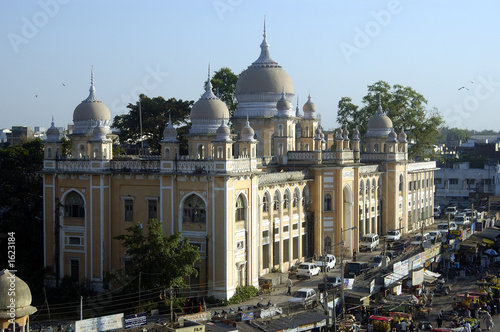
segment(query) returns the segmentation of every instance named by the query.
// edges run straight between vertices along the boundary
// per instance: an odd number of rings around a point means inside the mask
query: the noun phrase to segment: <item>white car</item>
[[[315,290],[311,288],[302,288],[298,290],[297,290],[292,298],[289,299],[289,304],[294,305],[298,304],[302,304],[307,307],[314,307],[314,304],[317,298],[317,294]]]
[[[437,225],[437,230],[442,233],[448,233],[448,223],[441,223]],[[450,222],[449,225],[449,230],[457,230],[458,227],[457,226],[454,222]]]
[[[330,270],[335,268],[336,264],[336,258],[335,256],[331,254],[328,254],[324,256],[320,256],[314,263],[318,266],[319,266],[322,271],[323,269],[323,264],[325,263],[327,272]]]
[[[466,225],[471,223],[471,220],[469,216],[465,215],[456,215],[455,218],[454,223],[461,226]]]
[[[421,245],[423,241],[424,242],[430,240],[430,234],[428,233],[424,233],[423,235],[421,234],[416,234],[413,238],[411,242],[412,245]]]
[[[385,237],[387,241],[395,241],[400,240],[401,236],[401,234],[399,230],[391,230],[390,232],[389,230],[385,236]]]
[[[386,261],[386,265],[387,267],[390,261],[390,258],[386,256],[374,256],[369,260],[368,264],[370,268],[374,268],[383,267],[383,262],[385,258]]]
[[[430,239],[431,240],[435,240],[436,238],[440,238],[441,236],[441,232],[436,230],[437,231],[429,231]]]
[[[314,263],[303,263],[298,266],[297,271],[297,277],[301,277],[310,278],[315,275],[319,275],[321,271],[321,268]]]

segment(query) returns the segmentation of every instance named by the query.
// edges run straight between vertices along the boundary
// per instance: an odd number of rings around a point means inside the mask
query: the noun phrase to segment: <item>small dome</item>
[[[399,136],[399,141],[402,143],[407,143],[407,136],[405,132],[404,133],[404,129],[402,129],[401,132],[400,131],[398,138]]]
[[[291,110],[292,108],[292,104],[286,99],[284,89],[283,89],[281,98],[277,103],[276,108],[277,106],[278,111],[284,111]]]
[[[379,99],[379,104],[378,108],[377,113],[370,118],[367,124],[367,130],[365,138],[370,138],[387,137],[393,127],[392,121],[382,110],[380,98]]]
[[[38,310],[35,307],[31,306],[32,299],[31,292],[27,284],[23,280],[12,274],[6,269],[0,271],[0,292],[3,296],[0,297],[0,319],[13,318],[9,315],[10,311],[11,297],[7,296],[11,283],[15,282],[15,313],[16,317],[20,317],[32,314]]]
[[[162,142],[178,142],[177,137],[177,131],[173,125],[170,118],[170,113],[169,116],[169,120],[166,127],[164,129],[163,134],[163,138]]]
[[[221,119],[229,119],[229,111],[225,103],[215,96],[212,90],[212,86],[209,75],[204,94],[201,97],[193,106],[190,113],[190,117],[192,124],[190,131],[190,133],[199,134],[204,134],[215,133],[220,124]]]
[[[358,141],[360,140],[360,136],[359,131],[357,125],[353,132],[353,139],[354,141]]]
[[[314,103],[311,101],[311,97],[309,94],[307,102],[303,105],[303,109],[304,113],[309,113],[314,112],[316,111],[316,107]]]
[[[388,136],[388,142],[398,142],[397,138],[397,134],[395,132],[393,128],[391,128],[391,131]]]
[[[106,135],[108,131],[102,124],[101,120],[98,120],[98,124],[97,125],[93,130],[93,138],[94,142],[95,140],[99,141],[106,140]]]
[[[59,141],[60,139],[60,134],[59,130],[55,127],[53,119],[52,118],[51,126],[46,132],[47,139],[45,140],[48,141],[53,141],[51,142]]]
[[[240,140],[238,141],[255,141],[254,137],[255,133],[252,127],[250,126],[248,118],[245,126],[241,131]]]
[[[216,134],[216,141],[231,141],[230,134],[231,134],[230,129],[226,124],[224,120],[221,120],[221,124],[219,128],[217,129]]]
[[[343,131],[343,137],[344,141],[349,141],[349,130],[348,132],[347,127],[345,127]]]

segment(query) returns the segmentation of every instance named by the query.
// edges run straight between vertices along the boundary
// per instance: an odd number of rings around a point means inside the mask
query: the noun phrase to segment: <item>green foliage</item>
[[[238,286],[234,295],[228,300],[224,300],[224,298],[222,302],[224,306],[225,305],[237,304],[250,299],[258,294],[258,289],[251,285],[247,285],[249,286]]]
[[[271,270],[272,273],[280,273],[282,272],[280,268],[278,267],[279,268],[273,267]]]
[[[357,126],[362,136],[366,133],[368,121],[372,115],[376,114],[380,97],[382,108],[385,112],[392,120],[394,129],[398,132],[404,129],[408,136],[408,139],[411,144],[409,150],[409,157],[417,159],[423,159],[433,155],[432,148],[440,134],[438,129],[443,121],[438,112],[434,109],[429,111],[425,108],[427,101],[422,95],[411,88],[398,85],[391,86],[387,83],[383,81],[379,81],[368,87],[368,94],[362,98],[364,105],[361,109],[352,103],[351,99],[347,97],[341,98],[338,105],[339,109],[338,111],[337,122],[343,126],[346,126],[350,132]]]
[[[451,128],[444,126],[439,129],[440,133],[440,136],[438,141],[439,143],[448,145],[451,143],[458,143],[458,141],[460,141],[464,142],[471,138],[471,133],[468,129]]]
[[[220,99],[225,102],[228,109],[232,118],[233,113],[236,109],[237,105],[237,101],[234,95],[238,76],[232,72],[228,67],[223,67],[215,72],[214,76],[212,77],[211,81],[213,88],[213,92],[218,94]]]
[[[72,150],[72,145],[73,141],[64,136],[61,138],[62,144],[62,149],[61,154],[64,158],[65,157],[71,154]]]
[[[184,279],[192,275],[197,276],[197,271],[194,267],[194,264],[199,261],[200,257],[197,247],[189,243],[189,239],[183,239],[180,233],[176,233],[170,236],[164,236],[161,223],[155,219],[150,219],[147,224],[147,230],[143,228],[141,224],[137,224],[126,229],[129,233],[115,237],[115,239],[122,241],[122,245],[126,248],[126,253],[132,257],[132,263],[130,271],[125,271],[126,275],[135,276],[141,274],[141,289],[151,289],[170,286],[177,287],[187,286]]]
[[[146,141],[151,154],[160,154],[160,142],[163,138],[163,131],[169,120],[169,115],[174,126],[184,128],[189,128],[189,116],[193,101],[185,101],[172,98],[166,100],[162,97],[150,98],[143,94],[141,94],[137,103],[128,105],[129,113],[122,115],[115,116],[112,127],[120,129],[119,137],[120,142],[140,146],[142,140]],[[141,138],[140,118],[142,116],[142,129],[143,135]],[[181,144],[187,144],[187,142],[181,140]],[[140,104],[141,113],[139,111],[139,100]]]

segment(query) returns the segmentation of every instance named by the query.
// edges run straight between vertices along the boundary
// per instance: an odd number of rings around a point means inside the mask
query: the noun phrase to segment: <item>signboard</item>
[[[413,271],[412,272],[412,285],[420,285],[423,283],[424,279],[424,269],[419,269],[421,270]]]
[[[401,269],[402,262],[398,262],[393,265],[393,274],[395,278],[399,279],[403,278],[404,274],[403,276]]]
[[[409,259],[402,261],[401,262],[400,271],[402,276],[404,277],[408,276],[409,272]]]
[[[254,318],[254,312],[245,312],[241,314],[241,320],[244,321],[253,320]]]
[[[129,315],[125,316],[124,321],[125,325],[125,329],[135,328],[138,327],[143,326],[147,324],[147,313],[139,313],[141,314],[137,314]]]
[[[184,320],[188,320],[194,322],[199,322],[206,321],[210,320],[212,316],[211,313],[212,312],[200,312],[200,313],[185,315],[178,317],[180,318],[184,318]]]
[[[416,254],[418,255],[413,256],[412,266],[412,270],[418,269],[418,268],[422,267],[422,255],[420,254]]]
[[[370,282],[370,294],[373,293],[373,292],[375,288],[375,279],[371,279],[373,280]]]
[[[344,278],[344,289],[353,289],[354,280],[356,279],[346,278]]]
[[[120,314],[112,315],[100,317],[92,318],[84,320],[76,321],[75,324],[75,332],[95,332],[123,329],[123,320],[124,314],[122,313]]]
[[[392,273],[384,277],[384,287],[386,288],[398,281],[399,279],[398,277],[393,274],[395,273]]]

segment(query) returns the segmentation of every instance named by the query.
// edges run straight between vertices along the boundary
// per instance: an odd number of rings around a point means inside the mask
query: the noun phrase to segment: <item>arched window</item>
[[[280,206],[280,194],[278,190],[276,190],[274,195],[273,204],[273,209],[274,211],[278,211]]]
[[[50,147],[47,148],[48,152],[47,155],[48,153],[48,158],[52,158],[52,148]]]
[[[372,179],[372,193],[375,193],[376,187],[377,187],[376,180],[374,179]]]
[[[264,213],[268,213],[269,211],[270,200],[269,193],[265,192],[263,198],[262,210]]]
[[[293,196],[293,206],[295,209],[298,205],[298,202],[300,198],[300,193],[299,188],[295,188]]]
[[[332,240],[328,235],[324,240],[324,249],[326,253],[331,254],[332,252]]]
[[[306,206],[310,201],[309,190],[308,186],[305,186],[303,189],[303,196],[302,194],[303,199],[302,202],[303,206]]]
[[[170,158],[170,148],[165,148],[165,158]]]
[[[402,193],[404,188],[403,185],[404,187],[403,175],[401,174],[399,178],[399,189],[401,195]]]
[[[382,194],[382,180],[380,177],[378,180],[377,190],[377,194],[380,198]]]
[[[287,209],[289,208],[290,193],[288,189],[287,189],[284,194],[283,200],[284,202],[284,208]]]
[[[383,152],[386,153],[387,153],[387,146],[384,142],[383,147]]]
[[[360,196],[364,194],[364,182],[362,179],[360,182],[359,192]]]
[[[245,217],[245,200],[243,195],[241,194],[240,194],[237,199],[236,202],[236,219],[234,220],[239,221],[246,220]]]
[[[303,137],[309,137],[309,128],[307,125],[304,129],[304,133]]]
[[[332,196],[330,194],[326,194],[324,197],[324,211],[332,211]]]
[[[84,202],[83,197],[78,193],[73,191],[67,195],[64,201],[64,217],[73,218],[85,218]]]
[[[379,152],[379,147],[378,143],[375,143],[374,146],[374,152]]]
[[[204,146],[205,145],[202,144],[198,145],[197,154],[198,154],[197,158],[203,159],[205,158],[204,153]]]
[[[191,222],[206,223],[206,208],[205,203],[202,198],[194,194],[193,194],[186,198],[183,205],[183,222]]]

